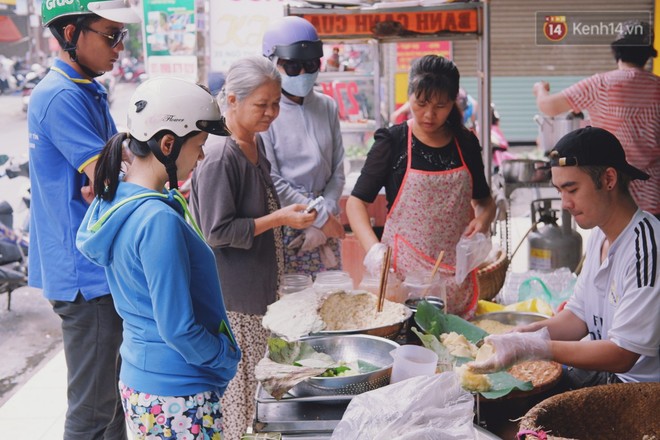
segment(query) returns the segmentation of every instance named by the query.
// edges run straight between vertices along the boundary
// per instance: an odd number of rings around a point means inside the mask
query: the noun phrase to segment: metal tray
[[[540,313],[509,311],[502,311],[500,312],[493,312],[480,315],[472,319],[471,322],[475,323],[485,319],[496,321],[504,324],[516,326],[519,325],[524,325],[547,319],[550,317]]]
[[[303,397],[286,396],[279,401],[273,398],[258,384],[255,398],[256,402],[255,424],[256,432],[281,432],[283,440],[292,439],[330,439],[333,431],[341,419],[350,401],[354,396],[346,395]],[[475,440],[502,440],[498,437],[475,424],[476,435]]]

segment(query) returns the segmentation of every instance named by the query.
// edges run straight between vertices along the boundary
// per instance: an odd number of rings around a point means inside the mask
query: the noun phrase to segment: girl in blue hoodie
[[[214,255],[189,213],[185,200],[177,189],[177,182],[184,179],[204,156],[203,147],[209,133],[225,136],[229,134],[213,95],[199,85],[178,78],[153,78],[140,85],[131,98],[128,119],[129,133],[119,133],[105,146],[96,165],[94,190],[96,195],[77,234],[77,246],[88,259],[104,267],[116,308],[123,321],[123,341],[120,352],[122,359],[119,386],[129,426],[136,438],[201,439],[220,439],[222,434],[222,414],[220,398],[235,373],[241,354],[228,323]],[[133,158],[124,176],[120,177],[122,165],[128,156]],[[164,189],[168,180],[170,191]]]

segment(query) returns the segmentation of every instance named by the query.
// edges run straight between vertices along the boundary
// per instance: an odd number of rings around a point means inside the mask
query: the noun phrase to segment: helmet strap
[[[147,144],[152,152],[160,162],[164,165],[168,175],[169,185],[170,190],[174,189],[178,189],[178,182],[176,161],[184,142],[182,138],[176,136],[170,154],[166,156],[160,148],[160,142],[153,138],[147,141]]]
[[[91,78],[95,78],[101,76],[105,72],[97,72],[92,70],[88,67],[81,63],[77,60],[72,60],[78,64],[85,73],[86,74]]]
[[[85,65],[79,62],[78,57],[76,52],[78,39],[83,29],[82,25],[87,17],[83,15],[77,18],[74,24],[75,28],[74,33],[70,42],[65,39],[63,34],[59,28],[58,30],[55,26],[51,26],[51,32],[61,45],[62,49],[67,53],[72,61],[79,65],[85,74],[92,78],[96,78],[104,73],[94,71]]]

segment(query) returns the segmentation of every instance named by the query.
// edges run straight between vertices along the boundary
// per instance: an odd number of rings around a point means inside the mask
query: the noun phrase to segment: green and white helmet
[[[43,26],[47,27],[55,20],[62,17],[70,16],[94,14],[112,21],[123,23],[137,23],[141,21],[140,16],[132,5],[130,0],[42,0],[42,18]]]

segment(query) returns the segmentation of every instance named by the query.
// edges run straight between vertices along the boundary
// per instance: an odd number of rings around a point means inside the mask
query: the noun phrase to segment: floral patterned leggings
[[[119,387],[127,422],[134,439],[145,440],[165,439],[170,440],[223,440],[222,423],[223,417],[220,402],[220,396],[214,392],[205,392],[183,397],[157,396],[140,392],[126,386],[120,380]]]

